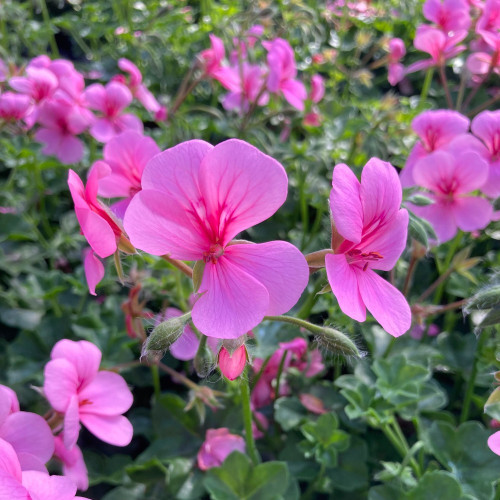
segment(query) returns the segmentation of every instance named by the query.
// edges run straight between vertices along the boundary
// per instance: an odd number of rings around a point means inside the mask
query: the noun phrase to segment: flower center
[[[212,262],[212,263],[216,263],[216,262],[220,256],[222,256],[224,252],[224,248],[219,243],[215,243],[210,246],[209,251],[204,253],[203,255],[203,259],[205,263]]]
[[[370,262],[381,260],[383,257],[380,253],[375,251],[367,252],[363,252],[358,249],[353,249],[346,254],[348,264],[352,264],[357,263],[363,264],[363,271],[366,271]]]

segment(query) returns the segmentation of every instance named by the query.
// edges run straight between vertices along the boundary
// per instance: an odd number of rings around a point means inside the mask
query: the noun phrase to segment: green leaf
[[[119,487],[112,490],[103,497],[102,496],[102,500],[144,500],[145,496],[146,487],[141,484],[139,485],[134,485],[126,487]]]
[[[464,493],[460,484],[452,475],[445,471],[432,471],[426,473],[420,480],[417,486],[410,493],[407,497],[408,500],[427,500],[430,498],[435,498],[441,500],[464,500],[468,499],[472,500],[476,497],[472,497]]]
[[[133,464],[127,467],[125,470],[128,475],[134,482],[147,484],[151,483],[155,483],[159,481],[165,481],[167,477],[167,469],[157,458],[153,458],[145,462],[138,464]]]
[[[277,399],[274,404],[275,414],[275,419],[280,425],[284,431],[288,431],[298,426],[309,414],[298,398],[294,397],[287,398],[283,397]]]
[[[132,460],[128,455],[117,454],[110,457],[88,451],[84,452],[85,463],[86,463],[89,475],[89,481],[91,485],[94,485],[102,483],[107,483],[115,485],[119,485],[123,483],[126,467],[130,465]]]

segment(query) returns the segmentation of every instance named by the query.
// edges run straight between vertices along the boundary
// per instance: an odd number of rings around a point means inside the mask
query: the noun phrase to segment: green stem
[[[322,328],[307,321],[297,318],[289,316],[279,315],[281,316],[265,316],[263,320],[282,322],[289,323],[306,329],[314,333],[320,333],[322,330]]]
[[[434,68],[429,68],[427,71],[422,89],[420,97],[420,102],[419,107],[427,97],[429,91],[433,76],[434,72]]]
[[[245,375],[244,377],[240,377],[240,384],[242,403],[242,409],[245,433],[246,450],[254,465],[260,464],[260,458],[256,446],[253,434],[252,421],[252,413],[250,403],[250,392],[248,380]]]
[[[283,354],[281,358],[276,379],[275,395],[274,399],[276,400],[279,396],[279,391],[281,378],[283,371],[286,358],[287,354],[287,350],[284,350]]]
[[[484,344],[487,338],[487,335],[483,330],[479,335],[476,347],[475,355],[472,369],[467,385],[466,392],[462,409],[460,417],[460,423],[467,421],[469,413],[471,403],[474,391],[475,381],[477,376],[478,370],[478,356],[481,352]]]
[[[452,110],[454,109],[453,103],[450,91],[449,86],[446,75],[446,71],[443,63],[439,68],[439,73],[440,77],[445,93],[445,95],[447,103],[449,109]]]
[[[313,291],[308,297],[297,314],[297,317],[302,319],[307,318],[310,314],[315,304],[319,297],[319,293],[323,287],[322,280],[319,278],[314,287]]]
[[[40,0],[40,4],[42,12],[42,16],[44,21],[45,26],[50,34],[49,40],[51,48],[52,53],[55,58],[59,58],[59,53],[50,17],[45,0]]]
[[[450,245],[448,252],[439,273],[443,273],[447,272],[450,265],[460,245],[462,238],[462,233],[460,230]],[[444,292],[445,282],[446,281],[442,281],[439,285],[436,291],[434,298],[434,304],[440,304]]]

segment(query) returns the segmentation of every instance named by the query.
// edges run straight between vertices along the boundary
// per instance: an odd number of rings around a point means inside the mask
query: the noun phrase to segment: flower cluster
[[[43,392],[52,409],[43,418],[37,414],[21,411],[17,396],[10,388],[0,385],[0,480],[2,487],[3,498],[24,498],[73,499],[77,489],[85,491],[88,487],[88,476],[82,453],[77,443],[81,423],[93,434],[104,442],[118,446],[125,446],[131,442],[133,430],[131,424],[123,415],[132,405],[132,395],[123,378],[115,372],[99,371],[101,353],[95,345],[85,341],[65,340],[58,341],[51,353],[51,360],[46,365]],[[49,475],[44,465],[53,457],[62,464],[63,477]],[[114,398],[108,398],[111,392]]]
[[[142,76],[139,70],[131,61],[120,59],[117,65],[130,76],[117,75],[106,85],[95,83],[85,87],[85,79],[83,74],[76,70],[72,62],[62,59],[51,60],[47,55],[41,55],[31,60],[24,69],[14,67],[7,69],[3,63],[2,79],[12,90],[1,89],[0,100],[0,121],[17,124],[23,129],[28,130],[36,128],[34,138],[44,145],[43,154],[56,156],[63,164],[77,163],[82,159],[84,150],[81,134],[88,131],[93,138],[102,143],[106,143],[122,131],[131,129],[141,133],[143,129],[142,121],[134,114],[126,112],[126,108],[132,103],[134,97],[141,102],[146,109],[154,114],[156,120],[166,119],[166,111],[142,82]]]

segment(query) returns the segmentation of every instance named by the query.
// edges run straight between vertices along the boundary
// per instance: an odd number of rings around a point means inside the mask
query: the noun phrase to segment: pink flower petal
[[[489,175],[486,183],[481,187],[481,191],[486,195],[491,198],[496,198],[500,196],[500,159],[498,161],[491,163],[489,169]]]
[[[390,163],[381,161],[377,158],[371,158],[366,164],[362,172],[360,193],[363,210],[363,224],[365,228],[370,225],[373,221],[381,219],[387,220],[393,217],[400,208],[402,197],[402,191],[397,172]]]
[[[0,473],[4,473],[8,476],[12,477],[14,480],[19,481],[21,480],[21,469],[16,452],[11,444],[4,440],[0,438]],[[6,499],[11,498],[6,496],[2,497],[0,496],[0,498]],[[0,480],[0,489],[4,481]],[[0,492],[2,492],[1,488]]]
[[[304,111],[304,102],[307,97],[307,91],[303,83],[298,80],[292,79],[284,81],[281,85],[281,90],[285,98],[291,106],[295,108],[300,111]]]
[[[37,458],[44,464],[51,458],[54,448],[54,443],[52,433],[46,421],[40,416],[33,413],[20,411],[9,415],[0,429],[0,437],[11,444],[17,453],[25,453],[31,455]]]
[[[177,359],[186,361],[194,358],[198,349],[200,341],[189,325],[186,325],[184,331],[180,337],[171,345],[170,349],[170,353]]]
[[[500,431],[497,431],[488,438],[488,445],[489,447],[495,454],[500,455]]]
[[[201,295],[194,305],[192,312],[192,318],[195,325],[201,332],[208,336],[220,338],[236,338],[246,333],[261,322],[269,307],[269,294],[264,285],[245,272],[228,258],[223,255],[215,263],[207,262],[199,291]]]
[[[62,476],[52,476],[36,471],[27,471],[22,473],[22,483],[30,495],[33,500],[74,500],[77,489],[73,482],[69,479]]]
[[[80,420],[79,409],[79,399],[77,394],[71,397],[70,401],[65,413],[64,418],[64,445],[69,449],[74,447],[78,439],[80,429],[80,425],[79,420]]]
[[[55,410],[59,412],[64,413],[70,403],[71,397],[76,394],[80,383],[76,369],[69,359],[58,358],[51,361],[46,364],[44,371],[45,382],[44,383],[44,393],[50,403]]]
[[[235,350],[232,354],[223,346],[219,352],[218,357],[218,365],[223,375],[230,380],[234,380],[241,375],[245,367],[247,360],[247,354],[245,345],[242,345]]]
[[[113,138],[116,134],[115,129],[112,122],[107,118],[97,118],[90,128],[90,133],[98,142],[106,143]]]
[[[133,427],[128,419],[121,415],[107,416],[109,415],[99,415],[88,413],[81,414],[81,421],[86,428],[93,434],[104,442],[117,446],[126,446],[131,442],[133,435]]]
[[[84,151],[83,146],[83,142],[79,139],[71,135],[64,135],[59,145],[59,148],[57,153],[57,157],[63,164],[67,165],[79,162],[82,158]]]
[[[360,197],[360,183],[354,174],[348,166],[344,164],[340,164],[335,166],[333,173],[332,186],[330,197],[330,209],[335,227],[341,236],[354,243],[360,243],[363,229],[363,210]]]
[[[215,219],[217,228],[213,228],[222,234],[217,234],[221,239],[221,245],[225,246],[232,238],[242,231],[265,220],[275,213],[286,199],[288,186],[287,175],[282,165],[246,142],[235,139],[230,139],[216,146],[205,155],[201,164],[199,174],[200,189],[206,202],[207,216]]]
[[[448,241],[454,237],[457,232],[457,226],[452,205],[450,204],[435,202],[434,204],[426,206],[414,206],[410,208],[416,215],[429,221],[433,227],[435,231],[440,243]]]
[[[405,298],[401,292],[370,269],[364,271],[358,267],[354,269],[358,280],[360,293],[363,301],[367,308],[384,329],[390,334],[397,337],[408,331],[411,325],[411,313],[410,308]]]
[[[88,487],[88,473],[81,450],[76,444],[70,451],[63,445],[63,439],[59,436],[55,436],[55,450],[54,454],[63,464],[63,473],[76,485],[79,490],[85,491]]]
[[[90,294],[95,296],[96,294],[95,289],[97,285],[103,278],[105,274],[105,269],[102,263],[95,254],[91,248],[84,249],[84,266],[86,279],[88,286]]]
[[[0,500],[31,500],[31,496],[30,498],[27,491],[18,480],[11,476],[7,473],[0,470]]]
[[[494,111],[484,111],[476,116],[473,120],[471,126],[472,133],[482,139],[492,154],[499,152],[500,146],[497,141],[495,145],[495,138],[500,132],[500,110]]]
[[[456,200],[453,206],[454,213],[456,222],[459,228],[466,232],[483,229],[487,226],[492,219],[493,213],[493,207],[487,199],[476,197],[463,197]]]
[[[436,151],[432,153],[416,162],[413,171],[413,177],[417,184],[430,190],[437,192],[441,191],[441,184],[443,179],[449,180],[451,182],[455,175],[455,163],[454,159],[450,154],[443,151]]]
[[[89,413],[101,415],[117,415],[126,412],[132,405],[133,401],[133,397],[131,392],[122,376],[116,373],[108,371],[99,371],[93,381],[79,392],[80,408],[80,415]],[[108,394],[114,394],[111,399]],[[86,400],[90,404],[85,404]]]
[[[104,111],[106,104],[106,91],[103,85],[95,83],[97,84],[92,84],[88,87],[86,89],[84,93],[84,98],[89,107],[100,111]]]
[[[346,256],[342,254],[337,255],[329,254],[325,256],[325,265],[329,283],[342,311],[351,318],[361,322],[365,321],[366,317],[366,309],[359,290],[357,276],[352,267],[347,263]]]
[[[488,163],[475,152],[466,151],[455,158],[455,177],[458,181],[458,185],[454,191],[457,194],[465,194],[480,188],[484,185],[488,177]]]
[[[309,280],[309,270],[304,257],[298,249],[289,243],[281,241],[274,241],[260,244],[236,244],[226,247],[224,255],[235,265],[242,269],[265,287],[269,294],[269,305],[266,315],[279,315],[287,312],[297,303]]]

